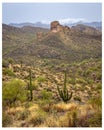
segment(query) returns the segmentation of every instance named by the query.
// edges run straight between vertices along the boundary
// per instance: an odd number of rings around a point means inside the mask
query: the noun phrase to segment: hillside
[[[73,94],[71,100],[66,103],[63,102],[58,93],[57,87],[58,85],[61,89],[63,87],[64,81],[64,73],[62,69],[64,69],[66,65],[67,64],[65,64],[58,66],[53,70],[53,68],[37,67],[31,67],[32,75],[33,96],[33,100],[31,102],[29,99],[29,92],[30,92],[29,88],[27,88],[29,81],[29,72],[30,66],[25,66],[27,65],[22,64],[22,68],[20,64],[14,64],[12,65],[12,69],[3,67],[3,127],[101,127],[102,123],[102,118],[101,107],[102,103],[101,95],[102,91],[101,78],[101,60],[99,59],[92,59],[90,60],[85,60],[82,62],[75,63],[67,65],[67,88],[69,93],[73,91]],[[24,89],[19,87],[23,87],[24,84]],[[11,104],[9,104],[9,101],[11,101]],[[76,115],[74,118],[74,114]],[[16,100],[13,99],[16,98]],[[70,123],[68,122],[71,121]]]
[[[19,49],[20,48],[21,50],[22,46],[27,46],[31,44],[36,38],[37,31],[38,32],[43,32],[45,33],[49,30],[47,29],[36,27],[27,27],[27,26],[22,28],[18,28],[10,26],[3,24],[2,28],[3,32],[2,31],[3,37],[2,36],[3,46],[3,57],[7,57],[4,55],[9,55],[10,57],[9,53],[10,53],[14,54],[12,52]]]
[[[74,61],[81,61],[84,59],[94,58],[98,58],[101,57],[101,46],[102,48],[101,41],[101,32],[93,28],[82,25],[78,25],[74,27],[72,27],[70,32],[66,34],[62,32],[52,33],[48,30],[46,29],[33,27],[29,27],[17,28],[6,25],[3,25],[3,58],[7,58],[6,59],[10,57],[14,59],[18,62],[19,60],[23,60],[23,62],[27,63],[31,61],[32,62],[34,62],[34,59],[40,62],[45,62],[43,61],[47,59],[47,60],[49,63],[53,61],[57,63],[61,63],[63,62],[70,63]],[[41,37],[41,40],[38,40],[37,35],[38,31],[39,32],[43,33]],[[83,28],[84,27],[83,31],[81,28]]]
[[[91,27],[83,25],[77,25],[71,28],[67,26],[60,25],[59,21],[53,21],[50,26],[50,30],[42,28],[31,27],[27,26],[26,27],[18,28],[6,25],[3,24],[3,45],[2,80],[2,126],[5,127],[102,127],[102,38],[101,40],[102,35],[101,32]]]

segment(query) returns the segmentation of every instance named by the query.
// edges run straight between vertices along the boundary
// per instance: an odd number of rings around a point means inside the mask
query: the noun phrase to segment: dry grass
[[[34,127],[34,126],[37,127],[41,125],[43,122],[44,124],[44,121],[47,117],[46,111],[45,113],[43,110],[39,109],[38,110],[34,110],[34,112],[31,112],[29,118],[27,119],[28,123]]]
[[[27,109],[31,112],[40,108],[39,107],[37,104],[33,104],[32,106]]]
[[[40,127],[60,127],[59,122],[58,116],[57,118],[55,115],[50,115],[49,117],[48,115],[48,119],[47,117],[43,124],[40,125]]]
[[[7,114],[11,114],[15,115],[17,112],[21,112],[24,111],[25,108],[21,106],[17,107],[15,107],[9,108],[6,112]]]
[[[70,103],[66,104],[62,102],[60,103],[54,104],[50,107],[50,111],[46,111],[39,106],[40,105],[34,104],[33,104],[27,108],[21,106],[19,107],[13,107],[8,110],[3,116],[3,126],[10,127],[87,127],[92,126],[90,127],[97,126],[101,126],[101,113],[100,111],[97,115],[98,110],[95,110],[93,106],[91,104],[79,105],[75,103]],[[95,122],[98,122],[96,126]],[[7,116],[8,118],[8,119],[6,118]],[[95,120],[94,118],[95,116]]]
[[[73,103],[68,103],[68,104],[61,102],[63,103],[60,103],[53,105],[53,109],[57,110],[57,112],[70,111],[77,108],[79,106],[77,104]]]
[[[89,105],[84,105],[79,107],[78,109],[79,113],[78,111],[79,114],[78,114],[81,118],[81,116],[85,116],[89,111],[94,111],[93,107],[92,106],[88,104]]]

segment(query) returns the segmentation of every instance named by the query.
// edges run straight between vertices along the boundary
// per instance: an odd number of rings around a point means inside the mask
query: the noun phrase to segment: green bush
[[[93,107],[93,108],[97,109],[100,108],[101,110],[102,105],[102,101],[101,97],[94,97],[90,99],[89,102]]]
[[[6,104],[7,101],[11,106],[12,103],[16,103],[14,102],[18,100],[22,102],[26,100],[27,98],[27,94],[25,85],[27,84],[23,83],[25,82],[19,79],[12,79],[12,80],[4,84],[3,85],[3,91],[2,89],[3,92],[2,93],[3,97],[2,95],[3,99],[3,103]]]
[[[42,109],[45,105],[48,105],[52,103],[53,101],[52,97],[52,93],[46,90],[42,90],[40,94],[41,97],[38,101],[38,102]]]
[[[76,81],[78,83],[82,83],[80,84],[86,85],[88,83],[82,78],[77,78]]]
[[[52,99],[52,93],[45,90],[43,90],[42,89],[41,94],[43,100],[48,100]]]
[[[2,62],[2,66],[6,68],[9,66],[9,62],[8,61],[3,59]]]
[[[15,76],[15,74],[11,69],[7,68],[6,67],[3,71],[3,74],[6,75],[11,76]]]
[[[102,89],[102,84],[100,83],[98,83],[96,87],[96,90],[98,90]]]
[[[71,78],[67,81],[71,84],[74,85],[76,84],[76,82],[75,78]]]
[[[101,72],[97,72],[96,77],[97,80],[102,80],[102,73]]]
[[[8,60],[9,63],[12,64],[14,63],[14,60],[13,59],[9,57]]]
[[[46,81],[46,77],[39,77],[38,76],[37,81],[41,83],[41,82],[45,82]]]

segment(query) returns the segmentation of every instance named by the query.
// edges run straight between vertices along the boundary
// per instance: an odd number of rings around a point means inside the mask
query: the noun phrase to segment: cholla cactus
[[[65,76],[64,83],[63,90],[60,90],[58,85],[57,87],[58,91],[58,92],[63,101],[66,102],[70,100],[72,96],[72,92],[69,94],[71,95],[69,95],[66,85],[66,80],[67,76],[66,75],[66,70],[65,72]]]

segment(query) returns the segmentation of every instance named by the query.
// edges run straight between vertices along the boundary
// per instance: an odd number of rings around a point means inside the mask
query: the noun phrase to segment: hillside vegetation
[[[73,28],[67,33],[61,31],[53,34],[50,30],[39,28],[28,27],[16,28],[11,26],[3,25],[3,50],[2,73],[2,107],[3,105],[2,114],[2,126],[5,127],[102,127],[102,53],[101,32],[93,28],[90,28],[86,26],[80,26]],[[43,32],[42,36],[39,40],[37,37],[37,32]],[[83,29],[80,28],[83,27]]]
[[[66,33],[66,34],[62,32],[55,33],[51,33],[49,30],[40,28],[30,27],[17,28],[6,25],[3,25],[3,58],[7,59],[8,58],[10,57],[14,59],[17,63],[21,60],[27,64],[32,63],[30,64],[34,64],[34,62],[38,61],[43,63],[46,59],[49,64],[54,64],[53,61],[57,64],[59,64],[63,62],[68,63],[79,61],[81,61],[84,59],[94,58],[98,58],[101,57],[102,53],[101,52],[102,45],[101,44],[101,32],[93,28],[89,28],[85,26],[86,28],[82,31],[78,30],[79,28],[74,29],[72,28],[70,32],[71,33]],[[37,32],[44,32],[42,37],[40,41],[37,40]],[[89,32],[88,30],[90,30],[90,34]]]
[[[13,64],[12,69],[3,68],[3,126],[14,127],[47,127],[72,127],[74,124],[75,126],[73,127],[100,127],[101,125],[102,119],[101,112],[102,114],[101,105],[102,86],[101,83],[101,60],[99,59],[94,60],[90,59],[92,60],[85,60],[85,61],[67,65],[67,88],[69,92],[73,92],[73,94],[71,100],[67,102],[67,104],[63,103],[58,93],[57,86],[57,85],[61,88],[62,88],[64,80],[64,74],[63,69],[62,69],[64,65],[49,69],[47,68],[39,68],[31,67],[32,77],[33,96],[33,100],[29,102],[30,92],[28,87],[29,79],[29,74],[30,66],[25,66],[23,63],[22,67],[18,64]],[[75,124],[74,123],[73,125],[74,121],[75,119]],[[69,121],[72,120],[71,122]]]

